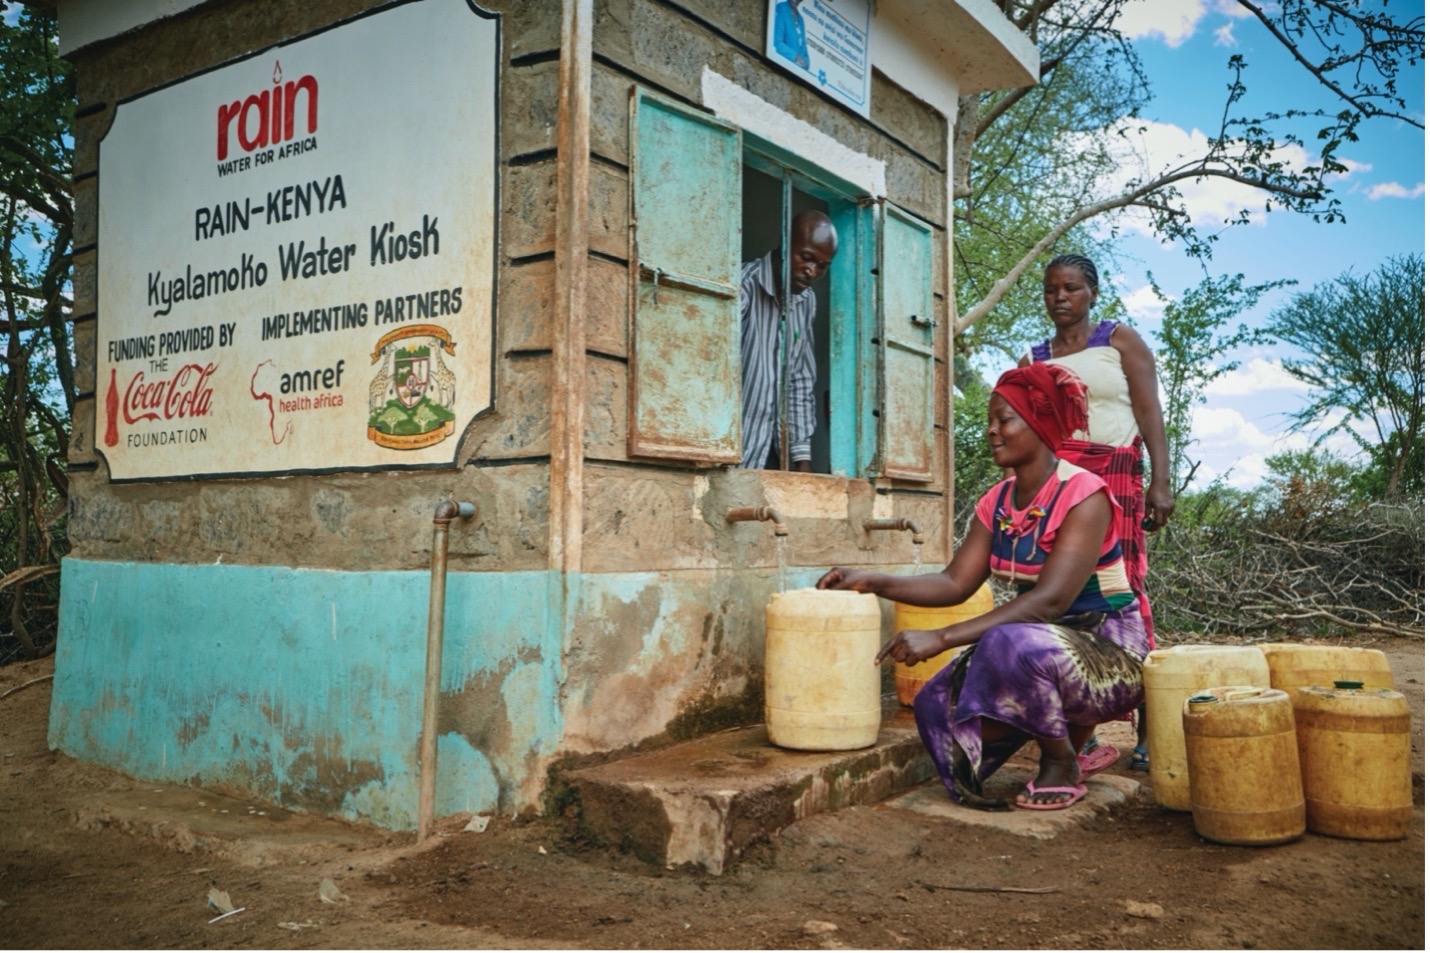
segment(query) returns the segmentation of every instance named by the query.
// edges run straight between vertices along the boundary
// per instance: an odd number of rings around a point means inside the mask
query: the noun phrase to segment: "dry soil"
[[[45,741],[51,683],[39,680],[0,701],[0,947],[162,949],[540,948],[865,949],[997,948],[1422,949],[1425,944],[1423,770],[1424,642],[1382,642],[1413,709],[1415,818],[1411,836],[1395,843],[1345,840],[1310,834],[1286,846],[1255,848],[1222,846],[1198,838],[1189,815],[1160,810],[1146,787],[1132,802],[1041,840],[880,805],[809,818],[783,830],[722,876],[656,867],[581,839],[568,818],[496,817],[482,833],[462,831],[468,817],[445,819],[438,836],[417,847],[413,837],[284,813],[272,806],[204,791],[145,783],[50,752]],[[45,660],[0,667],[0,694],[52,673],[52,662]],[[209,891],[222,890],[240,912],[217,920]],[[320,897],[326,879],[340,896],[330,902]],[[1124,761],[1112,771],[1135,778]],[[191,823],[202,812],[211,824]]]

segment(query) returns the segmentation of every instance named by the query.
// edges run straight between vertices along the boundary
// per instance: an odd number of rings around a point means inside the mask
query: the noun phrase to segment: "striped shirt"
[[[742,265],[740,292],[742,392],[742,468],[763,468],[772,449],[779,426],[780,362],[780,309],[775,287],[775,265],[772,252]],[[815,426],[815,389],[816,371],[812,329],[818,306],[814,290],[809,289],[791,298],[789,320],[793,331],[789,347],[789,461],[811,460],[810,442]]]

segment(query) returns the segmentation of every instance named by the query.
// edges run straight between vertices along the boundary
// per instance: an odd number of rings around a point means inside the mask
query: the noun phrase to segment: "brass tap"
[[[922,545],[925,540],[922,531],[914,521],[904,517],[898,518],[870,518],[863,521],[863,528],[867,531],[885,530],[902,531],[907,531],[911,533],[912,543],[916,545]]]
[[[783,517],[775,508],[768,506],[760,507],[735,507],[728,510],[726,518],[728,523],[733,523],[747,521],[767,521],[773,523],[773,532],[776,537],[788,537],[788,529]]]

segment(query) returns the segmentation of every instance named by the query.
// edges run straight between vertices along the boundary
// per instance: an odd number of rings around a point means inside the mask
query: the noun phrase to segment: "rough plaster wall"
[[[601,254],[593,260],[589,314],[583,593],[570,614],[563,699],[566,754],[602,753],[762,718],[764,606],[781,585],[779,552],[769,524],[728,524],[724,516],[731,507],[774,505],[785,516],[790,530],[784,553],[787,586],[807,585],[829,564],[898,565],[913,559],[908,534],[866,533],[861,523],[870,516],[909,516],[925,530],[930,554],[942,550],[943,497],[931,492],[895,493],[862,480],[626,463],[628,253],[618,242],[602,243],[624,225],[628,186],[630,94],[634,83],[700,107],[703,75],[710,70],[885,169],[888,197],[940,227],[944,224],[944,123],[942,115],[875,73],[872,121],[852,115],[762,59],[765,5],[708,1],[598,0],[595,12],[591,114],[593,245]],[[606,208],[616,216],[609,225],[599,217]],[[944,254],[935,254],[941,283]],[[533,330],[533,342],[550,332]],[[941,432],[937,452],[947,451]]]
[[[938,226],[944,225],[943,165],[945,160],[946,122],[940,113],[874,71],[871,93],[871,118],[867,120],[834,105],[820,93],[764,60],[764,5],[710,0],[658,3],[653,0],[608,0],[597,4],[594,53],[599,66],[604,58],[639,77],[648,87],[694,104],[701,103],[701,80],[706,67],[730,79],[772,105],[849,146],[890,166],[890,198]],[[606,119],[607,111],[593,106],[593,152],[607,139],[625,143],[625,132],[597,133],[596,126]],[[623,150],[608,157],[623,163],[627,160]],[[601,98],[599,81],[595,98]]]
[[[56,651],[55,697],[49,722],[49,744],[75,757],[112,765],[135,777],[238,789],[299,809],[412,828],[417,804],[418,754],[426,656],[424,632],[428,587],[425,573],[289,570],[278,567],[77,560],[67,558],[61,605],[67,628]],[[549,572],[459,573],[449,579],[439,714],[438,813],[521,809],[538,802],[545,779],[544,765],[560,741],[560,714],[555,705],[559,640],[549,619],[556,587]],[[159,503],[156,518],[174,517]]]
[[[342,474],[313,478],[106,486],[98,473],[73,474],[72,481],[80,486],[71,494],[69,532],[83,558],[182,563],[216,562],[364,571],[386,569],[422,570],[430,567],[435,504],[450,493],[472,498],[478,505],[477,517],[449,534],[449,564],[453,570],[503,570],[544,568],[545,532],[548,485],[544,466],[526,464],[475,469],[437,477],[404,473]]]
[[[762,703],[763,625],[746,608],[768,599],[769,575],[722,571],[585,576],[583,598],[568,641],[568,686],[565,708],[565,749],[572,754],[617,750],[647,739],[679,740],[733,725],[758,722]]]
[[[940,113],[876,72],[873,78],[873,115],[869,121],[853,115],[762,59],[765,8],[758,4],[729,4],[716,0],[672,2],[649,0],[601,0],[596,6],[593,58],[591,137],[594,158],[593,193],[607,190],[623,199],[628,190],[630,93],[635,84],[701,106],[704,76],[712,71],[796,120],[885,167],[888,198],[935,225],[934,289],[947,284],[947,256],[944,252],[946,122]],[[628,383],[615,374],[608,407],[605,390],[588,396],[588,458],[607,459],[604,449],[625,447]],[[590,298],[601,327],[619,328],[628,303],[628,290],[615,276]],[[940,400],[937,414],[935,491],[947,486],[947,405]],[[941,549],[939,503],[909,502],[928,516],[923,521],[933,549]],[[592,244],[624,264],[627,253],[616,244],[598,247],[606,232],[600,229]],[[938,346],[937,393],[947,393],[946,357]],[[946,327],[948,302],[935,293],[935,318]],[[592,208],[626,209],[613,198],[608,204],[593,194]],[[603,433],[601,422],[608,421],[615,431]]]
[[[103,459],[94,452],[98,223],[98,150],[120,101],[212,66],[320,28],[378,5],[370,0],[212,4],[77,52],[79,99],[74,172],[76,179],[75,334],[79,399],[70,456],[72,474],[70,535],[74,555],[87,558],[290,565],[362,570],[422,567],[430,550],[431,519],[436,503],[452,494],[478,502],[482,527],[452,544],[455,563],[474,570],[544,568],[547,532],[545,455],[549,454],[551,258],[554,251],[556,55],[560,39],[560,4],[488,0],[483,7],[501,12],[503,45],[500,178],[502,246],[497,272],[495,408],[468,429],[456,457],[461,461],[512,462],[505,467],[475,469],[110,485]],[[602,217],[624,244],[624,220],[606,209]],[[170,517],[150,523],[148,515],[161,503]],[[532,327],[547,329],[544,339],[532,339]]]

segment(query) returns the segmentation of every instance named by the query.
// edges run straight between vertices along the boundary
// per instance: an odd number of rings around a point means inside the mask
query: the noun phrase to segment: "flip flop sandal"
[[[1084,743],[1081,754],[1086,755],[1090,754],[1101,744],[1095,733]]]
[[[1131,769],[1145,772],[1150,771],[1151,764],[1147,746],[1145,745],[1138,745],[1133,749],[1129,765]]]
[[[1039,803],[1034,801],[1021,801],[1015,800],[1015,806],[1022,809],[1033,810],[1060,810],[1068,808],[1083,798],[1087,792],[1086,786],[1081,784],[1070,786],[1051,786],[1039,788],[1034,785],[1033,781],[1028,781],[1025,790],[1030,798],[1043,794],[1066,794],[1070,795],[1066,800],[1058,802]]]
[[[1081,778],[1084,781],[1114,765],[1121,758],[1119,749],[1111,745],[1100,745],[1090,753],[1077,755]]]

